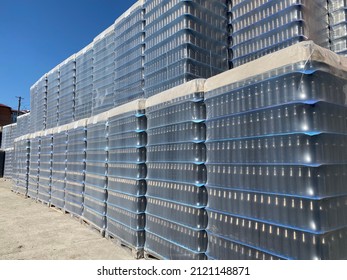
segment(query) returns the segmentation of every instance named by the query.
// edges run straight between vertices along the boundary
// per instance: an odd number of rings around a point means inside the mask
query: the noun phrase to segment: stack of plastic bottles
[[[67,127],[65,126],[61,126],[53,129],[53,138],[52,161],[51,198],[51,205],[52,205],[58,208],[63,209],[65,204],[65,193],[66,177],[66,173],[67,141],[67,131],[66,133]]]
[[[23,115],[17,117],[17,125],[16,138],[27,134],[31,133],[31,124],[30,113],[27,113]]]
[[[229,71],[208,80],[205,85],[205,99],[207,110],[207,136],[206,145],[207,151],[208,229],[209,241],[207,255],[211,259],[345,259],[347,250],[347,219],[346,210],[347,194],[344,188],[347,168],[347,128],[346,124],[347,110],[345,103],[345,86],[347,82],[347,60],[309,42],[304,42]]]
[[[59,68],[60,66],[59,65],[57,66],[47,73],[47,100],[46,123],[46,129],[52,128],[57,126],[59,122],[59,94],[60,88],[60,72]]]
[[[74,103],[75,97],[76,75],[76,66],[75,55],[73,55],[67,59],[59,65],[60,74],[59,83],[59,87],[58,110],[58,125],[62,125],[70,123],[74,121]]]
[[[176,0],[172,1],[166,0],[145,0],[144,4],[146,25],[145,30],[146,35],[145,42],[146,46],[145,53],[144,78],[145,78],[145,96],[148,97],[196,78],[207,78],[229,69],[227,55],[227,31],[226,0],[198,0],[188,1]]]
[[[75,121],[82,119],[90,117],[92,113],[92,107],[93,85],[93,46],[94,45],[90,44],[84,48],[76,54],[76,77],[75,100]]]
[[[106,202],[107,196],[106,185],[107,165],[106,167],[107,154],[106,150],[107,144],[106,140],[107,138],[107,114],[103,113],[90,118],[87,123],[87,137],[86,160],[85,179],[84,200],[83,219],[103,232],[106,226]]]
[[[326,0],[243,0],[229,0],[230,18],[229,22],[231,26],[231,43],[232,65],[235,67],[263,56],[305,40],[314,40],[316,44],[324,47],[329,48],[329,36],[327,4]]]
[[[328,0],[329,14],[329,18],[331,33],[330,32],[331,38],[331,50],[341,55],[347,55],[347,1],[343,0]]]
[[[40,154],[41,136],[37,133],[33,133],[35,134],[30,134],[30,154],[29,156],[30,160],[29,164],[28,185],[28,190],[27,195],[33,199],[36,200],[38,197],[38,190],[39,176],[40,158]]]
[[[14,179],[12,190],[23,195],[27,195],[28,189],[28,175],[29,171],[30,153],[30,140],[25,136],[23,137],[18,137],[14,143],[14,148],[13,171],[13,181]]]
[[[143,89],[144,80],[143,75],[144,51],[144,28],[145,24],[144,19],[143,1],[138,1],[119,18],[115,22],[115,67],[114,103],[116,107],[130,101],[137,99],[142,98],[144,94]]]
[[[137,100],[116,108],[108,112],[108,154],[107,215],[107,222],[106,235],[119,239],[125,244],[139,252],[143,250],[145,239],[145,214],[146,200],[145,196],[146,188],[146,167],[145,163],[146,159],[146,118],[144,114],[145,104],[144,100]]]
[[[207,243],[207,236],[205,230],[207,223],[207,215],[205,210],[207,195],[204,185],[206,180],[205,155],[205,107],[203,101],[204,79],[198,79],[174,88],[149,98],[146,103],[146,113],[148,125],[147,166],[147,181],[146,234],[145,252],[163,259],[205,259],[205,254]]]
[[[84,196],[85,165],[86,151],[86,119],[83,119],[67,125],[67,131],[68,137],[66,157],[66,176],[65,195],[64,206],[66,211],[78,217],[82,216]]]
[[[115,54],[115,37],[114,24],[107,29],[99,35],[93,40],[93,94],[92,115],[96,115],[104,112],[114,107],[114,98]]]
[[[14,141],[16,137],[17,133],[17,125],[16,123],[14,124],[10,124],[3,127],[2,134],[1,149],[5,151],[4,173],[4,178],[12,178],[14,173],[13,172],[13,166],[14,168],[13,162],[15,154],[14,153]]]
[[[30,128],[32,133],[46,129],[47,111],[47,76],[45,73],[30,89],[30,106],[31,110],[30,115],[31,115],[30,119],[31,123]]]
[[[10,149],[6,149],[5,152],[4,172],[4,178],[12,179],[14,174],[13,170],[14,153],[14,149],[12,148]]]
[[[52,130],[46,130],[41,134],[40,157],[39,177],[38,194],[38,200],[47,204],[49,204],[51,199],[51,186],[52,164],[52,153],[53,139]]]

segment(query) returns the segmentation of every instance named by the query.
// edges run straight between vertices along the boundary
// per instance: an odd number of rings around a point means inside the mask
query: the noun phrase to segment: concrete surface
[[[104,238],[97,232],[80,223],[66,214],[61,213],[31,199],[15,193],[11,191],[11,187],[12,181],[0,178],[0,259],[5,260],[132,260],[134,259],[129,249],[120,246]]]

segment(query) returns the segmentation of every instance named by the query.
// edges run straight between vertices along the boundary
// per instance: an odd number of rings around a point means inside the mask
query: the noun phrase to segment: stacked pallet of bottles
[[[95,116],[88,119],[87,124],[87,139],[86,158],[85,181],[84,198],[83,220],[95,228],[100,230],[101,234],[104,234],[106,223],[106,203],[107,195],[106,184],[107,168],[106,164],[107,156],[106,148],[107,130],[107,114],[103,113]]]
[[[114,104],[118,106],[136,99],[143,98],[143,85],[144,81],[143,76],[144,50],[144,28],[145,24],[144,19],[143,0],[142,1],[138,1],[115,22],[115,86],[114,90],[115,94]]]
[[[347,250],[347,220],[346,209],[347,195],[344,185],[347,170],[346,153],[347,128],[346,124],[347,112],[344,89],[347,82],[347,60],[309,42],[304,42],[231,70],[208,80],[205,85],[205,99],[207,110],[207,137],[206,144],[207,154],[208,226],[207,230],[209,239],[207,255],[212,259],[345,259]]]
[[[51,196],[51,186],[52,164],[52,152],[53,140],[52,129],[48,130],[42,131],[41,135],[40,156],[39,176],[38,191],[38,200],[48,205],[50,204]]]
[[[93,40],[93,94],[92,115],[96,115],[100,113],[104,112],[114,107],[114,85],[115,61],[115,34],[114,25],[112,25]]]
[[[83,200],[85,174],[86,142],[86,119],[82,119],[75,122],[67,125],[67,130],[68,138],[66,156],[66,177],[65,190],[64,207],[66,211],[75,216],[79,218],[82,214],[83,208]]]
[[[26,196],[28,192],[28,177],[29,173],[30,151],[30,141],[26,135],[16,138],[14,145],[13,173],[13,178],[14,180],[12,190],[18,193],[20,193]]]
[[[137,253],[137,257],[142,254],[145,241],[145,214],[146,200],[145,196],[146,188],[146,163],[146,129],[145,104],[144,100],[137,100],[108,111],[108,171],[107,175],[108,179],[107,188],[107,222],[106,235],[120,240],[123,244],[135,249]]]
[[[59,103],[60,81],[60,74],[59,65],[58,65],[49,72],[47,74],[47,106],[46,125],[46,129],[52,128],[57,126],[58,125],[59,113]]]
[[[30,106],[31,110],[30,114],[31,116],[30,121],[31,123],[30,128],[32,133],[46,129],[47,109],[47,76],[45,73],[30,89]]]
[[[11,179],[12,179],[14,174],[13,173],[13,168],[14,152],[14,148],[4,149],[5,153],[4,170],[4,178]]]
[[[331,50],[341,55],[347,55],[347,2],[344,0],[328,0],[329,16],[330,30],[331,46]]]
[[[67,151],[67,126],[61,126],[53,129],[53,137],[52,160],[51,197],[51,205],[59,209],[63,209],[65,205],[65,196],[66,174],[66,169],[67,161],[66,163]]]
[[[145,85],[144,89],[146,98],[148,97],[196,78],[207,78],[222,72],[228,69],[227,48],[227,31],[226,0],[200,0],[186,1],[176,0],[172,1],[166,0],[145,0],[144,7],[146,11],[145,16],[146,24],[145,31],[146,35],[145,42],[146,47],[145,52],[145,60],[144,71]]]
[[[30,134],[30,154],[29,156],[30,160],[29,164],[28,185],[28,190],[27,195],[33,199],[36,200],[38,197],[38,187],[39,179],[40,157],[41,135],[38,133],[32,133],[34,134]]]
[[[13,162],[15,154],[14,153],[14,141],[16,137],[17,133],[17,125],[16,123],[14,124],[10,124],[3,127],[2,134],[1,149],[5,151],[4,175],[4,178],[8,178],[10,179],[14,176],[13,169]]]
[[[75,115],[74,108],[75,97],[76,75],[76,68],[75,55],[73,55],[67,59],[59,65],[60,76],[59,81],[59,86],[58,109],[58,124],[59,126],[70,123],[74,121],[74,113]]]
[[[75,100],[75,121],[82,119],[90,117],[92,113],[92,107],[93,85],[93,51],[92,44],[90,44],[84,48],[76,54],[76,77]]]
[[[204,79],[198,79],[181,85],[149,98],[146,103],[147,129],[148,138],[147,153],[147,179],[146,234],[145,253],[153,255],[162,259],[205,259],[205,254],[207,243],[207,236],[205,230],[207,223],[207,214],[205,210],[207,195],[204,185],[206,180],[205,155],[205,107],[203,101]]]
[[[242,0],[229,0],[229,4],[231,24],[231,41],[232,65],[235,67],[258,58],[264,55],[271,53],[307,39],[315,41],[318,45],[329,48],[329,36],[328,23],[327,0],[318,0],[314,1],[308,0]]]
[[[27,113],[23,115],[17,117],[17,133],[16,138],[31,133],[31,126],[30,113]]]

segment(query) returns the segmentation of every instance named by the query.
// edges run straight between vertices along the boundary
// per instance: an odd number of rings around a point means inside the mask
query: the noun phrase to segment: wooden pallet
[[[93,223],[87,220],[82,217],[81,218],[80,220],[81,224],[82,224],[88,227],[93,230],[97,231],[102,237],[105,237],[105,229],[103,228],[101,228]]]
[[[152,252],[149,252],[145,250],[144,253],[144,258],[147,260],[162,260],[164,259],[160,256]]]
[[[82,220],[81,216],[78,215],[74,213],[70,212],[69,211],[65,209],[65,211],[64,209],[66,215],[68,215],[73,219],[77,220],[77,221],[81,222],[81,218]]]
[[[14,189],[10,190],[15,194],[21,196],[25,198],[28,198],[28,196],[26,192],[25,194],[17,190],[12,190]]]
[[[134,259],[140,259],[144,257],[144,249],[142,248],[137,248],[130,245],[126,242],[125,242],[121,239],[120,238],[115,236],[111,233],[110,232],[106,232],[105,234],[105,238],[109,240],[113,243],[120,247],[124,248],[130,251]]]
[[[55,205],[51,204],[50,205],[49,207],[53,210],[58,212],[64,214],[66,213],[65,209]]]
[[[50,202],[48,202],[44,201],[39,198],[37,198],[36,201],[38,203],[42,203],[40,204],[47,205],[49,208],[50,206]]]

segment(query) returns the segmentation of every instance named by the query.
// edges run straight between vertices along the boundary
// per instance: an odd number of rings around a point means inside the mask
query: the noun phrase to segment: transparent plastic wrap
[[[111,177],[109,173],[107,185],[108,190],[121,192],[137,196],[141,196],[145,195],[146,191],[146,181],[143,179],[138,180],[136,179],[131,179],[119,177],[112,176]]]
[[[145,61],[144,68],[145,85],[144,86],[145,96],[148,97],[173,87],[197,78],[207,78],[228,69],[227,46],[227,17],[225,1],[173,1],[169,2],[164,0],[146,0],[144,4],[146,25],[145,30],[146,36],[145,40],[146,48],[144,52]]]
[[[83,204],[84,206],[101,214],[106,215],[106,201],[104,200],[100,200],[94,197],[95,196],[89,196],[86,192],[84,195],[84,200]]]
[[[177,203],[189,205],[198,207],[202,207],[206,206],[207,202],[207,192],[205,187],[198,186],[191,184],[187,184],[183,183],[153,180],[147,179],[147,189],[146,196],[158,198],[165,200],[176,201]]]
[[[31,86],[30,91],[30,103],[31,113],[30,111],[31,117],[31,132],[37,132],[42,130],[46,128],[47,114],[47,75],[45,74],[33,85]]]
[[[83,219],[97,227],[98,229],[103,230],[105,229],[106,225],[106,217],[104,213],[100,213],[91,208],[90,208],[85,205],[84,204],[82,216],[83,218]]]
[[[14,143],[13,166],[13,179],[14,181],[12,186],[12,190],[16,192],[27,196],[28,190],[28,175],[29,171],[30,153],[30,140],[25,136],[17,138]]]
[[[84,196],[82,192],[80,193],[76,193],[71,191],[65,190],[65,198],[64,203],[65,203],[64,207],[65,211],[67,211],[72,214],[76,215],[78,217],[82,216],[83,208]]]
[[[119,177],[137,179],[145,179],[147,171],[146,164],[126,163],[111,163],[109,164],[108,165],[108,174],[112,174],[112,176]]]
[[[137,213],[141,213],[145,211],[146,205],[146,198],[143,196],[135,196],[123,193],[122,193],[109,190],[108,191],[107,203],[109,203],[117,206],[123,209]]]
[[[329,39],[328,16],[327,2],[323,0],[317,1],[302,0],[298,1],[285,0],[277,1],[246,1],[240,2],[237,0],[232,2],[230,12],[232,20],[230,21],[232,31],[230,35],[232,39],[231,51],[233,56],[232,61],[233,67],[238,66],[267,54],[271,53],[305,40],[312,40],[323,47],[329,48]]]
[[[125,225],[109,217],[107,217],[107,228],[106,232],[110,235],[119,239],[126,244],[132,248],[139,249],[143,248],[145,243],[145,231],[143,230],[136,230]]]
[[[207,235],[205,230],[196,229],[187,227],[171,221],[147,214],[146,215],[146,231],[153,232],[157,235],[175,242],[181,246],[189,249],[196,252],[205,252],[207,245]]]
[[[40,136],[36,133],[30,135],[30,161],[29,165],[28,186],[28,196],[34,199],[37,199],[38,193],[39,171],[40,158],[40,154],[41,136]]]
[[[209,224],[206,232],[221,236],[225,236],[228,239],[237,243],[247,245],[262,251],[277,255],[282,258],[293,259],[346,259],[346,239],[347,229],[343,228],[332,231],[319,233],[313,233],[309,231],[302,231],[295,229],[264,222],[260,220],[245,218],[231,214],[208,210]]]
[[[144,147],[138,148],[134,147],[136,148],[124,148],[112,149],[112,152],[109,152],[108,161],[111,162],[133,162],[142,163],[146,161],[146,150]]]
[[[47,74],[47,104],[46,125],[45,129],[56,127],[59,123],[59,103],[60,79],[60,74],[59,65],[58,65],[49,72]]]
[[[144,230],[145,226],[145,214],[143,213],[134,212],[129,210],[124,209],[115,204],[108,202],[107,205],[107,220],[110,219],[122,224],[132,229],[137,231],[140,230]]]
[[[75,100],[75,120],[78,120],[90,117],[92,113],[92,107],[93,85],[93,51],[92,44],[90,44],[76,54],[76,77]]]
[[[154,216],[157,216],[170,221],[174,222],[193,228],[198,229],[202,229],[206,228],[207,224],[207,215],[205,209],[202,207],[196,207],[188,205],[180,204],[173,201],[168,201],[147,196],[147,201],[146,214],[150,214]]]
[[[206,253],[208,260],[279,260],[284,259],[274,255],[272,255],[264,251],[259,250],[254,248],[255,247],[245,245],[241,243],[235,242],[209,232],[208,235],[208,248]]]
[[[10,124],[2,127],[2,134],[1,149],[5,150],[8,149],[13,149],[14,147],[14,140],[16,139],[17,135],[17,125],[15,122],[14,124]]]
[[[48,204],[50,203],[51,197],[51,193],[52,159],[52,147],[53,141],[52,130],[47,130],[44,132],[42,132],[40,150],[40,159],[39,176],[38,195],[38,199]]]
[[[31,124],[30,113],[26,113],[26,114],[18,116],[17,119],[17,130],[15,139],[16,138],[31,133]]]
[[[115,38],[114,25],[112,25],[96,37],[93,42],[93,92],[92,115],[96,115],[100,113],[104,112],[114,107],[114,84],[115,60],[115,54],[114,50],[115,46],[114,42]]]
[[[171,260],[205,260],[206,256],[204,253],[192,251],[188,249],[157,235],[147,231],[146,234],[145,252],[153,255],[158,258],[162,259]]]

